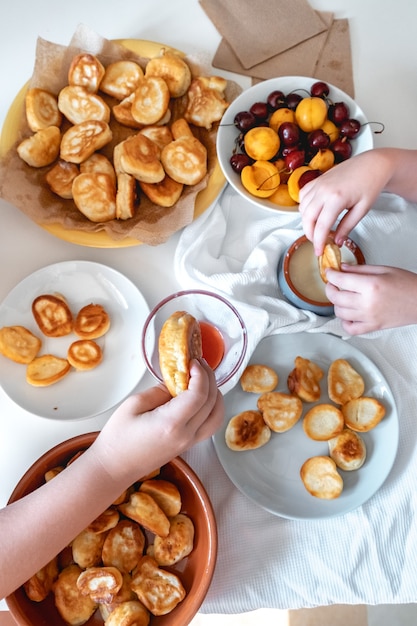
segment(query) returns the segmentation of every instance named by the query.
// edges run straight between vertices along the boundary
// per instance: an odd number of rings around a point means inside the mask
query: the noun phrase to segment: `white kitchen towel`
[[[415,478],[417,474],[417,389],[415,385],[417,366],[417,326],[409,326],[352,338],[344,338],[370,358],[386,378],[394,395],[400,427],[399,446],[394,466],[382,487],[362,506],[342,516],[311,521],[286,519],[271,514],[257,505],[235,488],[219,462],[211,441],[202,442],[183,455],[200,477],[208,492],[215,510],[219,531],[219,544],[217,564],[211,587],[201,609],[202,613],[237,613],[268,607],[284,609],[336,604],[375,604],[417,602],[417,495]],[[184,288],[199,287],[221,292],[229,297],[245,317],[249,330],[251,352],[263,336],[279,332],[330,332],[341,335],[337,320],[308,315],[285,302],[277,289],[276,267],[280,254],[287,244],[301,234],[301,225],[297,214],[285,215],[258,212],[238,197],[229,187],[211,208],[183,232],[180,238],[175,261],[177,276]],[[417,207],[394,195],[383,194],[352,235],[362,249],[369,263],[398,266],[417,271]]]
[[[182,232],[175,254],[175,271],[177,279],[184,288],[203,288],[219,293],[229,299],[239,310],[248,328],[248,351],[241,369],[235,377],[222,391],[228,391],[235,383],[261,338],[272,333],[309,331],[314,332],[327,332],[343,337],[343,330],[339,321],[333,317],[325,317],[297,308],[287,301],[278,287],[277,268],[280,257],[290,243],[303,234],[299,212],[277,213],[260,210],[235,192],[229,185],[222,194],[212,206]],[[415,242],[413,235],[415,211],[407,211],[408,204],[401,198],[388,194],[383,194],[374,208],[351,235],[363,251],[368,263],[412,267]],[[397,241],[402,228],[402,242]],[[392,246],[387,247],[387,237],[392,242]],[[403,222],[409,220],[411,229]]]

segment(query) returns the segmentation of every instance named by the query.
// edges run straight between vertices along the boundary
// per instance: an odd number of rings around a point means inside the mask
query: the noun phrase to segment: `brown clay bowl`
[[[179,576],[187,592],[185,599],[168,615],[155,617],[151,617],[150,626],[176,626],[189,623],[198,611],[208,591],[214,571],[217,554],[217,528],[214,512],[206,491],[198,477],[185,461],[178,457],[161,468],[160,477],[175,483],[182,494],[183,512],[189,515],[195,526],[194,549],[190,555],[171,569]],[[25,473],[15,488],[8,503],[18,500],[44,483],[44,475],[47,470],[59,465],[65,465],[74,454],[89,447],[99,433],[88,433],[71,438],[55,446],[38,459]],[[22,587],[6,598],[7,607],[18,626],[67,626],[55,608],[52,593],[43,602],[37,603],[28,599]],[[85,625],[90,626],[103,626],[103,621],[98,610]]]

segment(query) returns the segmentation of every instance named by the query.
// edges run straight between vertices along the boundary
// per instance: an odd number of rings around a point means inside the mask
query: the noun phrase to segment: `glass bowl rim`
[[[162,379],[155,370],[148,358],[145,347],[145,340],[148,328],[152,319],[164,305],[174,300],[177,298],[190,295],[199,295],[213,297],[228,307],[234,315],[238,322],[242,333],[242,338],[243,344],[240,356],[235,365],[227,374],[217,381],[218,388],[226,383],[236,374],[243,362],[246,355],[248,344],[248,333],[246,325],[241,315],[235,306],[229,302],[226,298],[217,293],[202,289],[191,289],[187,290],[179,290],[165,297],[156,305],[152,308],[145,321],[143,327],[141,344],[143,357],[146,365],[149,371],[158,382],[163,383]]]

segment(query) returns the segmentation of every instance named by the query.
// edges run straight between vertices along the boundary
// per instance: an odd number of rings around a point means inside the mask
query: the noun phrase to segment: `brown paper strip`
[[[225,38],[244,68],[248,69],[326,30],[326,26],[306,0],[252,0],[248,2],[240,0],[200,0],[201,5],[220,33]]]
[[[327,39],[322,51],[313,76],[321,80],[327,81],[341,89],[354,99],[354,84],[352,66],[351,50],[350,31],[348,19],[339,19],[333,21],[332,27],[329,31]]]
[[[327,31],[315,36],[249,69],[244,68],[226,40],[222,39],[212,61],[214,67],[236,73],[253,77],[257,79],[268,79],[280,76],[313,76],[323,48],[327,40],[328,35]],[[319,15],[328,28],[331,26],[333,19],[333,13],[320,13]]]

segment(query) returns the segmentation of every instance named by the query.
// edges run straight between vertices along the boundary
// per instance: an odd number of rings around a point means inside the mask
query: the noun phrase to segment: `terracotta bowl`
[[[321,279],[319,274],[317,257],[315,256],[312,243],[303,235],[293,242],[282,255],[278,267],[278,281],[280,289],[285,298],[297,307],[324,316],[331,316],[334,312],[334,308],[325,295],[325,285]],[[359,246],[349,237],[341,248],[342,260],[349,263],[364,264],[365,258]]]
[[[190,555],[171,569],[179,576],[187,592],[185,599],[168,615],[155,617],[151,617],[150,626],[176,626],[188,624],[198,611],[206,595],[213,576],[217,554],[217,527],[214,513],[211,503],[204,487],[196,474],[181,458],[177,457],[161,469],[160,477],[175,483],[179,489],[182,496],[183,507],[182,511],[190,516],[195,526],[194,549]],[[44,472],[56,466],[65,464],[77,452],[88,448],[96,437],[98,433],[88,433],[67,440],[54,447],[39,458],[23,476],[12,493],[9,503],[19,499],[44,483]],[[58,613],[54,605],[52,594],[43,602],[37,603],[28,599],[22,587],[6,598],[7,607],[18,626],[67,626]],[[85,625],[90,626],[103,626],[103,621],[98,610]]]

